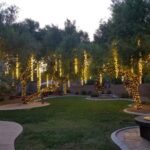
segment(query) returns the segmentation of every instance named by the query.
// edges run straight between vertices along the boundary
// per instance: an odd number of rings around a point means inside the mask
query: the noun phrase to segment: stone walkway
[[[12,104],[2,105],[0,106],[0,110],[13,110],[26,109],[30,109],[40,107],[48,106],[50,104],[46,102],[43,104],[41,102],[35,101],[37,102],[32,102],[27,104],[19,103]]]
[[[0,121],[0,150],[15,150],[15,145],[14,147],[15,140],[23,130],[22,126],[17,123],[13,122],[4,121]]]
[[[140,138],[140,134],[139,127],[127,127],[129,128],[124,128],[116,131],[112,133],[111,137],[115,144],[119,146],[121,150],[150,150],[150,142],[146,140],[141,137]]]
[[[138,112],[133,112],[126,109],[122,110],[126,113],[134,115],[140,115],[138,116],[143,115],[150,115],[150,113],[146,113]]]

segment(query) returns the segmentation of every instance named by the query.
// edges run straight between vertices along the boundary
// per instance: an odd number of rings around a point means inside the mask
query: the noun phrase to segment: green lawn
[[[16,149],[19,150],[118,150],[118,148],[111,140],[110,136],[113,131],[120,128],[132,125],[135,125],[133,117],[135,116],[126,114],[122,110],[130,103],[126,101],[90,101],[86,100],[82,97],[65,97],[61,98],[49,99],[48,101],[51,105],[46,107],[29,110],[4,111],[0,111],[0,120],[5,120],[18,122],[23,126],[24,130],[23,132],[16,141]]]

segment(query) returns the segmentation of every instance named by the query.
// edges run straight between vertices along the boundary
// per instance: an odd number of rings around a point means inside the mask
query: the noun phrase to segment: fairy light
[[[84,85],[84,81],[82,76],[81,78],[81,83],[82,87]]]
[[[78,60],[76,56],[74,59],[74,71],[76,75],[78,72]]]
[[[46,83],[48,89],[49,86],[49,75],[47,73],[46,78]]]
[[[5,75],[8,75],[9,73],[9,63],[7,61],[5,64]]]
[[[8,76],[10,68],[9,65],[9,55],[7,53],[6,58],[7,59],[5,63],[4,62],[5,68],[4,72],[6,76],[7,74]]]
[[[142,107],[140,96],[139,91],[139,87],[140,83],[139,81],[139,77],[140,76],[136,75],[130,71],[124,71],[124,79],[125,77],[124,83],[123,81],[125,87],[127,90],[129,94],[130,95],[131,95],[134,101],[135,105],[134,107],[137,109],[141,109]]]
[[[140,83],[139,80],[139,75],[135,75],[137,74],[131,72],[131,70],[129,70],[125,69],[125,71],[122,67],[118,67],[120,68],[118,73],[119,73],[120,76],[122,76],[123,84],[128,93],[133,99],[135,105],[133,106],[137,109],[141,109],[142,108],[141,97],[140,99],[139,88]],[[106,68],[103,69],[104,73],[109,73],[111,74],[112,67],[110,66],[105,66],[107,65],[103,66]]]
[[[24,97],[26,96],[26,88],[27,82],[26,81],[27,79],[26,72],[23,72],[20,77],[21,81],[21,96]]]
[[[83,74],[83,80],[86,85],[88,78],[88,69],[89,65],[88,56],[86,51],[84,51],[84,61]]]
[[[30,61],[31,73],[31,81],[34,81],[34,64],[33,66],[34,60],[34,56],[32,55],[30,59],[32,59]]]
[[[41,70],[39,62],[37,64],[37,91],[40,92],[41,86]]]
[[[133,64],[133,59],[132,56],[130,60],[131,66],[131,72],[134,73]]]
[[[55,61],[54,65],[54,69],[57,73],[58,69],[58,62],[55,54],[54,56],[54,63]]]
[[[60,57],[59,62],[59,76],[62,77],[62,62]]]
[[[19,74],[20,76],[19,71],[19,59],[17,54],[16,61],[16,79],[19,79]]]
[[[13,69],[12,74],[12,79],[14,79],[15,78],[15,74]]]
[[[118,78],[118,72],[119,74],[118,65],[118,55],[116,49],[113,49],[113,57],[114,61],[115,73],[115,78]]]
[[[142,80],[143,70],[143,66],[141,54],[139,54],[140,56],[138,63],[138,68],[139,80],[140,84],[142,84]]]
[[[100,85],[102,85],[103,79],[101,72],[99,75],[99,81]]]
[[[70,79],[68,79],[67,85],[68,83],[68,88],[72,87],[71,86]]]

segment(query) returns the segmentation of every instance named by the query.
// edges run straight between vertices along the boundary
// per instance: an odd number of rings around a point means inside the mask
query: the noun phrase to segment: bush
[[[92,93],[92,91],[88,91],[87,94],[87,95],[91,95]]]
[[[79,95],[79,92],[75,92],[75,95]]]
[[[67,89],[67,93],[71,93],[71,90],[69,89]]]
[[[150,83],[150,74],[149,74],[145,76],[144,79],[144,83]]]
[[[95,92],[91,94],[91,97],[98,97],[100,95],[96,92]]]
[[[131,96],[127,93],[122,93],[120,97],[123,98],[131,98]]]
[[[112,83],[115,84],[122,84],[121,78],[117,78],[117,80],[115,77],[113,80],[112,78]]]
[[[101,94],[105,94],[104,89],[103,91],[102,89]]]
[[[87,92],[86,91],[82,91],[81,94],[82,95],[87,95]]]
[[[87,85],[94,85],[95,84],[95,80],[91,79],[89,79],[86,84]]]
[[[112,94],[111,90],[109,90],[108,89],[107,94]]]
[[[3,101],[4,101],[4,97],[0,97],[0,102]]]

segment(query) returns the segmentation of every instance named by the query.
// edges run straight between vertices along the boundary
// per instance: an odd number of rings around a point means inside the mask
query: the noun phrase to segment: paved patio
[[[150,141],[148,141],[144,139],[141,137],[140,136],[140,132],[139,127],[127,127],[129,128],[124,128],[116,131],[112,133],[111,137],[114,143],[119,146],[121,150],[150,150]]]
[[[0,150],[15,150],[15,145],[14,147],[15,140],[23,130],[22,126],[20,124],[13,122],[4,121],[0,121]]]

